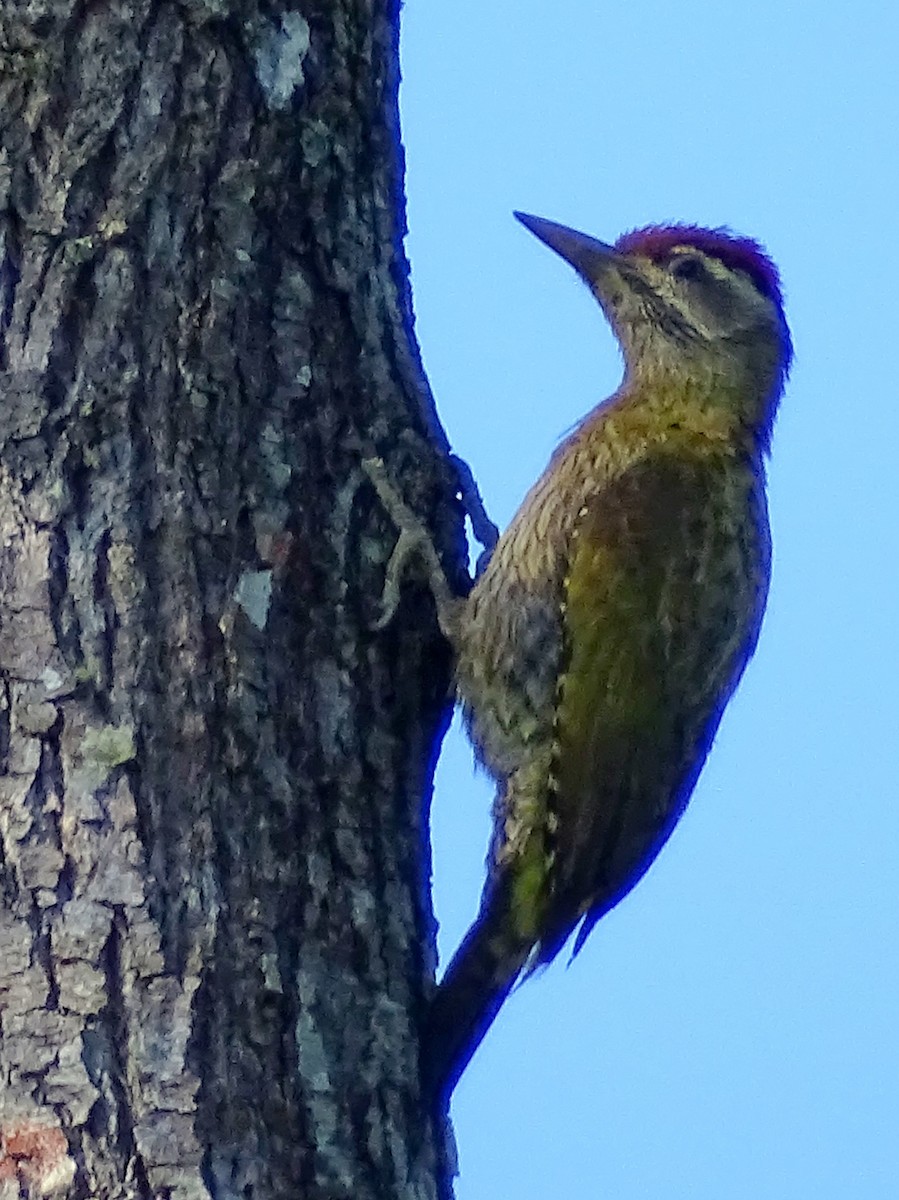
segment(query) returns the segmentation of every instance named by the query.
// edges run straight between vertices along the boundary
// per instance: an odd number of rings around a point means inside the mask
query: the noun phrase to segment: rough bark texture
[[[418,1092],[418,1021],[434,966],[425,810],[436,738],[447,715],[448,659],[423,590],[407,589],[401,614],[383,634],[370,631],[394,532],[358,468],[364,449],[380,451],[453,563],[461,561],[460,509],[412,335],[402,235],[402,167],[396,116],[398,4],[393,0],[303,0],[293,9],[211,0],[174,4],[135,0],[11,0],[0,7],[0,1028],[0,1196],[423,1199],[446,1193],[442,1153]]]

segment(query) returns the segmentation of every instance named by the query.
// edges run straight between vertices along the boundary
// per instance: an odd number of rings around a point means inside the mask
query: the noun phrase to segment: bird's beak
[[[588,283],[595,284],[612,268],[621,267],[622,257],[613,246],[563,225],[539,217],[515,211],[514,216],[532,233],[569,263]]]

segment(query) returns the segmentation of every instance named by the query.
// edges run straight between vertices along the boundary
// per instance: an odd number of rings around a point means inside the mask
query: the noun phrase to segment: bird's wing
[[[564,591],[565,659],[557,697],[550,822],[550,916],[536,959],[546,962],[556,954],[580,919],[585,918],[584,933],[637,882],[673,829],[701,769],[725,705],[756,642],[767,583],[767,527],[761,485],[755,487],[748,468],[735,486],[733,465],[659,451],[631,467],[584,505],[573,537]]]

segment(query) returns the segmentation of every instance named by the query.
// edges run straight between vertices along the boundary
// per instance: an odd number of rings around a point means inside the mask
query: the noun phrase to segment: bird
[[[456,653],[456,689],[477,759],[496,782],[492,836],[479,912],[433,994],[426,1020],[424,1073],[436,1097],[445,1103],[513,986],[554,959],[573,935],[573,958],[598,920],[621,900],[648,870],[685,810],[726,707],[757,644],[769,586],[771,557],[765,476],[773,422],[791,362],[792,347],[778,270],[759,242],[727,230],[686,224],[651,225],[625,233],[613,245],[541,217],[515,213],[524,227],[575,269],[597,301],[621,348],[625,371],[617,391],[587,414],[560,444],[501,537],[471,591],[441,621]]]

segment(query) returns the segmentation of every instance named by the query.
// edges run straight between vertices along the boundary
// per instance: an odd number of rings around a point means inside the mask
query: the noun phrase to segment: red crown
[[[757,241],[735,235],[725,228],[710,229],[686,224],[649,226],[631,231],[621,236],[616,243],[616,249],[624,253],[643,256],[655,260],[665,256],[678,246],[690,245],[705,254],[716,257],[731,269],[743,270],[750,276],[760,291],[782,306],[782,292],[779,274],[774,264]]]

